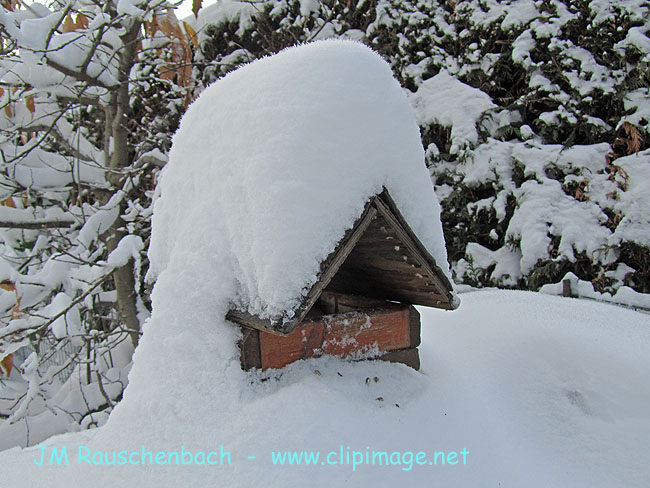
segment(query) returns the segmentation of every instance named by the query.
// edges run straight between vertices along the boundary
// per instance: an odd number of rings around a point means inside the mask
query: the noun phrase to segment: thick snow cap
[[[410,226],[446,274],[448,270],[438,202],[425,164],[419,129],[406,97],[385,61],[368,47],[352,41],[328,40],[291,48],[238,69],[207,88],[189,108],[175,136],[169,162],[162,177],[160,197],[155,206],[150,254],[152,278],[171,267],[178,273],[189,270],[196,273],[197,287],[219,278],[217,299],[263,318],[288,318],[317,278],[319,266],[360,215],[367,200],[386,186]]]

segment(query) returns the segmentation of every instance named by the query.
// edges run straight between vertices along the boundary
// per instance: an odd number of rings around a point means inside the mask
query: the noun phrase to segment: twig
[[[68,228],[72,226],[75,222],[74,221],[54,220],[36,220],[29,222],[22,222],[0,221],[0,228],[32,229],[62,228]]]

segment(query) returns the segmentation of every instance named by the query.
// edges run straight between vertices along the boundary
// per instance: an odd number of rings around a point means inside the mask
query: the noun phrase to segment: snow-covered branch
[[[49,7],[36,3],[26,7],[12,4],[12,10],[0,8],[0,32],[4,54],[0,61],[0,250],[0,354],[16,343],[14,372],[24,381],[25,390],[11,393],[11,401],[0,398],[0,411],[9,413],[13,428],[0,423],[0,438],[22,425],[21,442],[39,442],[39,431],[29,427],[32,416],[64,414],[72,423],[97,423],[98,412],[110,410],[124,389],[131,351],[138,339],[140,327],[148,313],[148,288],[142,283],[147,264],[144,254],[150,226],[152,197],[157,176],[165,162],[172,132],[187,101],[187,88],[175,84],[173,69],[182,69],[185,83],[191,70],[191,51],[185,38],[183,56],[169,55],[181,42],[165,36],[186,35],[176,27],[167,33],[155,27],[174,16],[161,11],[169,6],[165,1],[112,1],[104,2],[70,1]],[[82,403],[50,403],[57,388],[77,375]],[[167,58],[183,62],[183,69],[161,61]]]
[[[68,228],[75,224],[75,221],[53,220],[36,220],[29,222],[16,222],[0,220],[0,228],[29,229],[38,229],[61,228]]]

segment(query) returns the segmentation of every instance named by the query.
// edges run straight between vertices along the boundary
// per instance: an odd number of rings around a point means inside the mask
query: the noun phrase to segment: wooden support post
[[[240,357],[242,368],[245,370],[256,368],[262,368],[259,340],[259,330],[242,326],[240,326],[242,331],[243,336],[240,342]]]
[[[396,362],[404,364],[416,370],[416,371],[420,369],[420,362],[419,353],[417,348],[410,348],[389,352],[375,359],[391,362]]]
[[[570,280],[566,279],[562,281],[563,291],[563,296],[566,297],[573,297]]]

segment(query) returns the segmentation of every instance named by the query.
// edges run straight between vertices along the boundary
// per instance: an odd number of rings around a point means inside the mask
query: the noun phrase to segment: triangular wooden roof
[[[318,279],[295,312],[290,321],[262,319],[244,311],[232,310],[227,313],[227,319],[240,324],[276,334],[285,335],[291,333],[299,323],[303,321],[324,291],[336,292],[404,303],[422,305],[450,310],[454,308],[451,283],[405,221],[385,187],[382,192],[369,200],[352,228],[348,230],[333,252],[322,262]]]

